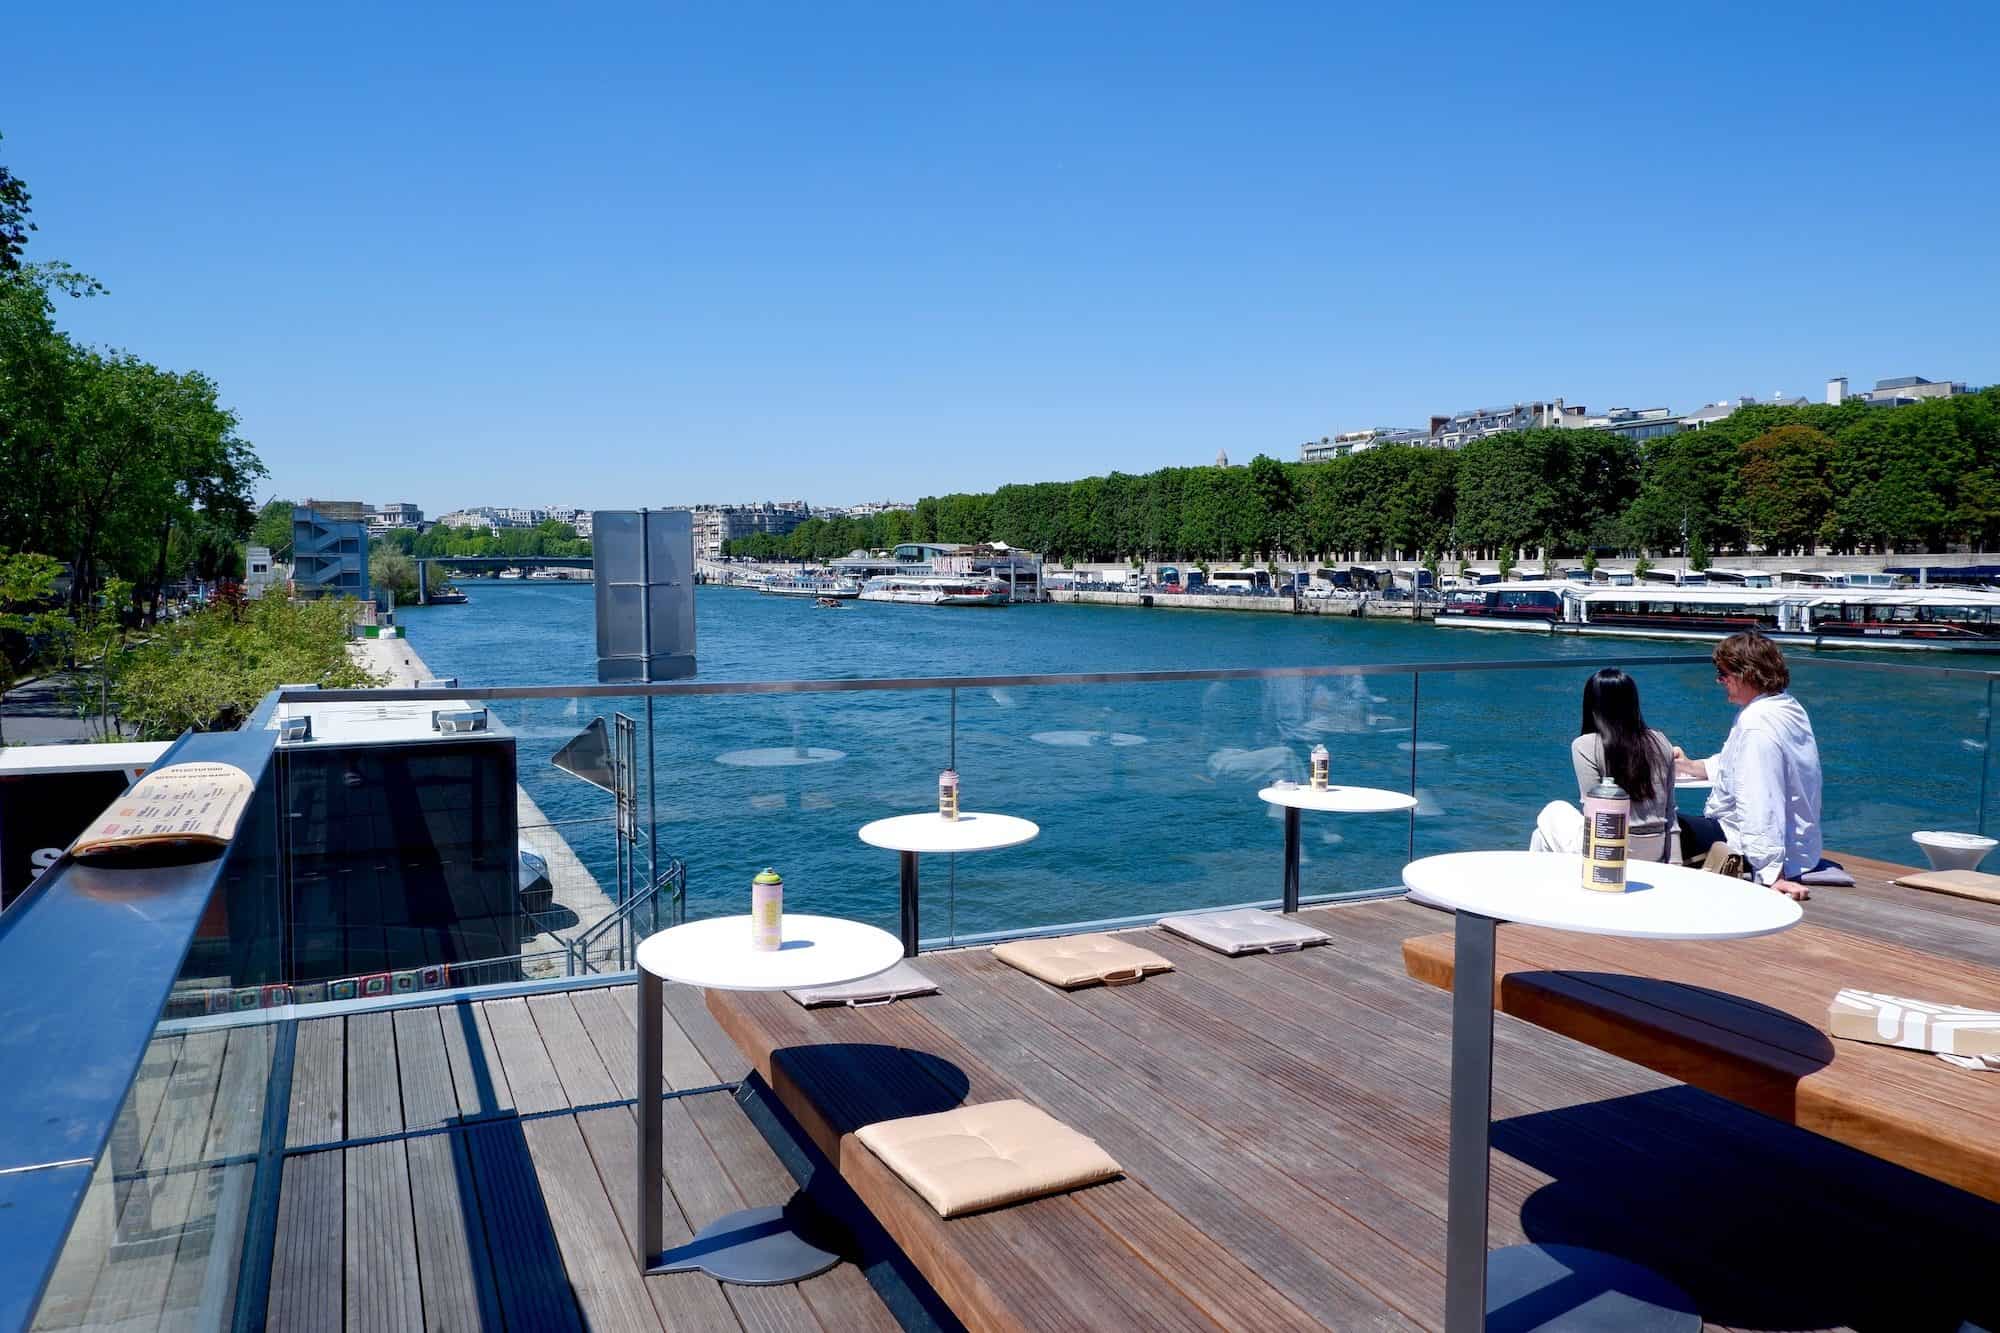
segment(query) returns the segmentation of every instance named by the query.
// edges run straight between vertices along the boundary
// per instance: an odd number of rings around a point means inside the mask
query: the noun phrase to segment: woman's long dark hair
[[[1650,739],[1641,708],[1637,683],[1625,672],[1616,668],[1603,668],[1586,681],[1583,697],[1581,734],[1599,736],[1603,746],[1603,768],[1635,802],[1649,801],[1655,794],[1652,770],[1656,749]]]

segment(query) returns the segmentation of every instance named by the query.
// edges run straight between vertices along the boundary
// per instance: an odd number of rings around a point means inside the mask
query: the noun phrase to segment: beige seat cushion
[[[1105,933],[1014,941],[995,946],[993,953],[1001,961],[1053,985],[1067,989],[1100,983],[1107,985],[1127,984],[1141,980],[1145,974],[1172,970],[1172,963],[1153,952]]]
[[[1226,911],[1197,913],[1164,917],[1158,922],[1164,929],[1224,954],[1234,956],[1256,951],[1287,952],[1309,945],[1326,943],[1329,938],[1325,932],[1273,913],[1256,909],[1235,909]]]
[[[937,993],[940,987],[905,959],[885,972],[863,980],[819,987],[791,990],[786,993],[802,1006],[809,1008],[835,1004],[857,1007],[886,1003],[899,999]]]
[[[1941,871],[1930,871],[1903,876],[1894,881],[1897,885],[1953,895],[1991,903],[2000,903],[2000,876],[1972,870],[1957,869]]]
[[[1022,1100],[1008,1100],[871,1124],[859,1130],[856,1137],[940,1213],[947,1218],[1078,1188],[1117,1176],[1122,1169],[1097,1143]]]

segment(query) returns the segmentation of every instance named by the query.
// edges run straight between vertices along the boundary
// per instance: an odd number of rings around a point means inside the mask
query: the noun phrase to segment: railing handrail
[[[646,683],[468,686],[451,690],[451,697],[472,700],[618,698],[859,692],[1201,682],[1381,675],[1425,675],[1602,667],[1697,666],[1713,661],[1707,653],[1599,657],[1429,661],[1085,673],[1038,673],[974,676],[881,677],[798,679],[774,681],[683,681]],[[2000,670],[1816,657],[1793,660],[1796,664],[1937,678],[2000,679]],[[284,687],[276,691],[278,703],[436,701],[436,690],[398,689],[319,690]]]
[[[199,923],[239,851],[234,845],[217,858],[163,867],[88,865],[66,856],[41,875],[0,919],[0,954],[8,981],[0,991],[0,1062],[9,1072],[0,1092],[0,1173],[7,1177],[7,1223],[0,1230],[0,1329],[25,1325],[36,1309],[188,954]],[[262,728],[183,735],[158,765],[199,759],[234,764],[265,790],[277,733]],[[87,994],[89,1011],[69,1002]],[[91,977],[87,988],[76,983],[79,971]]]
[[[662,889],[672,883],[673,891],[670,900],[677,910],[671,916],[677,919],[678,909],[685,899],[686,867],[681,858],[670,858],[666,866],[647,887],[640,890],[588,927],[564,940],[564,951],[568,957],[568,971],[570,975],[594,973],[589,961],[589,951],[606,933],[631,920],[639,910],[655,904]],[[621,966],[626,962],[621,952]]]

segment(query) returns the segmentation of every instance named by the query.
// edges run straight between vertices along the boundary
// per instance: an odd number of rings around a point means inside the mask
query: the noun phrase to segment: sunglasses
[[[1726,683],[1730,677],[1731,673],[1718,667],[1715,678],[1718,683]]]

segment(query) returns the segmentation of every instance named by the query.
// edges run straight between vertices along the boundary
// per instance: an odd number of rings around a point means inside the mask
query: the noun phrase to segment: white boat
[[[777,596],[824,599],[851,599],[859,596],[862,588],[854,581],[823,574],[805,574],[769,577],[758,587],[761,593]]]
[[[516,580],[524,577],[521,570],[514,568],[508,568],[500,571],[495,577],[505,580]]]
[[[1450,595],[1435,621],[1439,627],[1514,630],[1668,640],[1711,641],[1751,629],[1778,641],[1823,648],[1917,649],[2000,653],[2000,594],[1970,589],[1915,589],[1894,591],[1860,588],[1613,587],[1588,589],[1551,582],[1462,589]]]
[[[1009,603],[1008,584],[999,578],[973,575],[954,576],[934,575],[920,576],[886,575],[868,579],[859,593],[859,600],[945,606],[1003,606]]]

